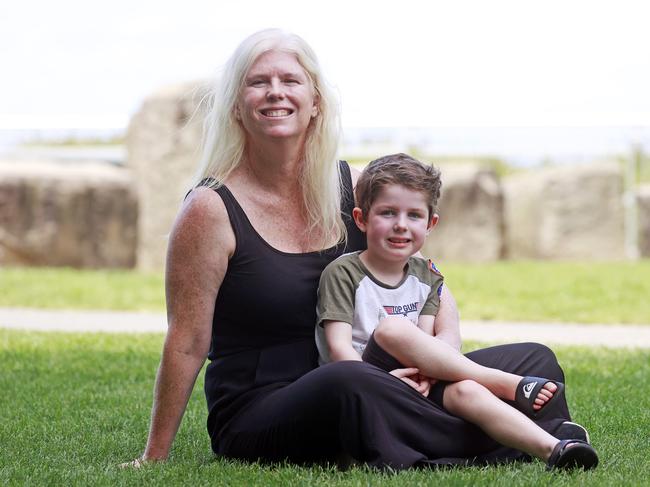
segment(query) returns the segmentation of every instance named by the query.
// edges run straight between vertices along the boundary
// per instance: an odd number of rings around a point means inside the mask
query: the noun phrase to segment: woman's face
[[[259,56],[249,70],[244,79],[244,84],[236,109],[236,115],[250,139],[263,138],[295,138],[297,142],[303,142],[311,119],[318,114],[317,100],[312,83],[306,73],[293,54],[281,51],[268,51]]]

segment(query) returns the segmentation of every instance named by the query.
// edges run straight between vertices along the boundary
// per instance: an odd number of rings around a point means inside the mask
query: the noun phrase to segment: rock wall
[[[625,258],[622,197],[623,183],[621,171],[616,163],[556,167],[517,174],[504,179],[506,238],[506,255],[510,258],[553,259],[582,259],[613,260]]]
[[[637,195],[638,212],[639,232],[639,250],[640,256],[646,258],[650,257],[650,185],[644,185],[639,188]]]
[[[422,250],[423,255],[434,259],[468,261],[490,261],[500,259],[503,254],[503,196],[499,179],[493,171],[470,164],[460,164],[442,167],[442,186],[439,210],[440,220],[429,236]]]
[[[131,267],[135,265],[137,241],[137,218],[138,212],[136,195],[128,170],[101,163],[72,163],[5,161],[0,164],[0,264],[12,265],[64,266],[97,268],[104,267]]]
[[[625,259],[623,226],[622,177],[617,165],[566,166],[532,171],[509,177],[502,181],[490,170],[471,164],[454,164],[443,167],[443,186],[439,212],[440,222],[426,242],[422,253],[437,259],[475,261],[490,261],[502,258],[557,259]],[[196,82],[163,89],[146,99],[141,109],[132,119],[127,136],[128,165],[133,171],[139,202],[138,250],[137,254],[138,268],[159,269],[164,266],[168,235],[183,198],[189,189],[199,156],[203,113],[197,112],[203,83]]]
[[[197,112],[203,83],[192,83],[167,87],[155,93],[144,101],[140,110],[132,118],[127,135],[127,165],[132,169],[136,183],[140,209],[138,233],[139,237],[138,256],[138,267],[144,269],[160,269],[164,267],[168,236],[175,216],[185,195],[190,188],[191,182],[198,160],[201,140],[203,115]]]

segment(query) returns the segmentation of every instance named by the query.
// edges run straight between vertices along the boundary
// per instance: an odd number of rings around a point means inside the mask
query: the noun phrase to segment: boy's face
[[[357,226],[366,233],[369,257],[386,262],[406,261],[409,257],[421,249],[429,232],[438,220],[438,214],[430,215],[425,195],[421,192],[412,190],[400,185],[388,185],[383,188],[371,206],[367,215],[363,215],[359,208],[355,208],[353,215]]]

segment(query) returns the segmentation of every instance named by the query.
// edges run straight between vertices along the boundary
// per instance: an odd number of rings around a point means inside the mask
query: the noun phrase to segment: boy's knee
[[[447,385],[445,389],[444,396],[445,404],[449,403],[451,405],[458,405],[467,404],[473,400],[479,398],[487,392],[490,393],[485,387],[473,380],[463,380]]]
[[[413,330],[414,324],[402,317],[391,316],[381,319],[374,332],[375,341],[381,346],[385,348],[398,343],[405,337],[405,333]]]

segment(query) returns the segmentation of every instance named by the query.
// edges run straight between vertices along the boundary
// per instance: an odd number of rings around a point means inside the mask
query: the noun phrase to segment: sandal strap
[[[581,467],[586,470],[597,467],[598,459],[596,452],[590,444],[584,441],[576,439],[566,439],[560,441],[554,448],[547,462],[547,470],[552,470],[556,468]],[[561,465],[558,464],[564,455],[570,453],[573,448],[580,448],[583,454],[573,458]],[[576,446],[569,447],[572,445],[582,445]],[[579,453],[578,450],[572,453]]]
[[[565,385],[561,382],[544,378],[531,376],[527,376],[522,378],[517,387],[515,394],[515,403],[520,411],[532,418],[539,418],[548,411],[551,404],[557,400],[561,396]],[[544,404],[541,409],[537,410],[534,409],[535,400],[540,390],[549,382],[555,384],[557,388],[553,395],[553,397]]]

